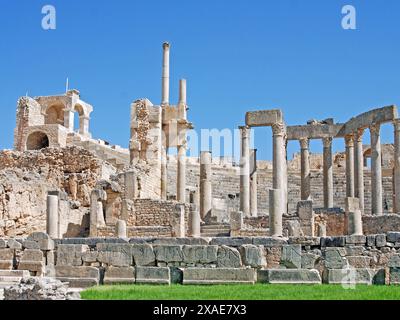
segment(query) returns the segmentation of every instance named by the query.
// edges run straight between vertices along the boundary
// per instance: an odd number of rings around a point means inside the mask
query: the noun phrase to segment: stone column
[[[167,153],[167,148],[165,148],[163,147],[161,151],[161,199],[166,200],[167,198],[167,179],[168,181],[167,172],[167,160],[168,162]]]
[[[240,209],[244,214],[246,216],[250,216],[250,155],[250,151],[249,147],[250,139],[250,128],[246,126],[239,127],[241,134],[241,145],[240,178]]]
[[[370,126],[371,148],[371,197],[372,203],[371,208],[372,214],[377,215],[383,215],[382,194],[382,179],[381,156],[380,129],[380,124],[373,124]]]
[[[116,224],[116,236],[119,238],[127,238],[127,228],[126,221],[122,220],[118,220]]]
[[[282,201],[280,207],[283,211],[282,213],[286,212],[287,204],[285,200],[287,198],[285,192],[286,185],[285,179],[287,179],[287,175],[285,172],[286,168],[286,158],[285,154],[286,150],[286,145],[285,138],[286,134],[285,125],[282,123],[276,123],[272,125],[273,137],[273,189],[279,190],[281,193],[281,197],[275,197],[275,201]]]
[[[250,212],[251,216],[256,217],[258,216],[258,201],[257,194],[258,196],[257,175],[257,157],[256,155],[257,149],[252,149],[251,152],[251,157],[253,164],[254,167],[252,171],[250,176]]]
[[[169,69],[170,69],[169,65],[170,47],[169,43],[165,42],[164,44],[163,42],[163,56],[162,77],[162,100],[161,104],[164,105],[168,105],[169,103]]]
[[[211,216],[212,206],[212,196],[211,173],[211,152],[207,151],[202,151],[200,157],[200,214],[202,221],[207,215]]]
[[[98,227],[102,227],[105,226],[105,222],[103,210],[103,205],[102,200],[106,200],[106,193],[102,190],[94,189],[91,194],[90,217],[90,237],[95,237],[98,235],[97,232]]]
[[[47,233],[50,237],[54,239],[58,239],[59,237],[59,199],[57,195],[47,195],[47,223],[46,228]]]
[[[90,118],[87,116],[83,116],[83,115],[79,117],[79,133],[84,136],[89,136],[89,122]]]
[[[346,218],[347,222],[346,221],[349,236],[350,235],[363,235],[362,219],[361,212],[359,206],[359,200],[360,199],[356,198],[347,197],[345,203]]]
[[[359,200],[360,205],[360,209],[363,214],[364,211],[364,172],[363,167],[364,169],[363,158],[363,145],[362,138],[364,130],[359,128],[355,134],[355,143],[354,160],[355,182],[355,195]]]
[[[179,94],[178,113],[178,117],[181,119],[185,119],[187,118],[187,114],[186,110],[187,106],[187,89],[186,81],[185,79],[181,79],[179,82]]]
[[[74,111],[70,110],[64,110],[64,125],[68,130],[68,132],[73,132],[74,130]]]
[[[201,223],[200,214],[198,208],[196,204],[191,204],[190,206],[189,219],[189,236],[192,237],[200,237],[201,235]]]
[[[269,192],[269,229],[271,237],[282,237],[283,233],[282,218],[283,214],[282,203],[283,205],[282,197],[283,195],[282,190],[276,189],[270,189]]]
[[[393,213],[400,213],[400,119],[396,119],[395,121],[394,119],[394,173],[393,177],[394,185],[394,191],[393,189],[394,198]]]
[[[332,137],[328,137],[323,139],[323,175],[324,207],[327,208],[331,208],[334,206],[333,199],[333,171],[332,148]]]
[[[241,231],[243,227],[243,212],[235,210],[232,210],[230,213],[230,217],[231,235],[232,237],[239,236]]]
[[[354,136],[352,135],[348,135],[345,137],[346,151],[346,196],[349,197],[354,197],[354,143]]]
[[[307,138],[303,138],[298,141],[300,141],[301,151],[301,200],[309,200],[310,198],[310,170],[309,149],[309,139]]]
[[[184,144],[179,146],[178,145],[177,177],[177,201],[184,203],[186,202],[186,145]]]
[[[173,213],[171,216],[170,221],[171,229],[171,235],[172,237],[183,238],[185,237],[186,230],[185,229],[185,205],[181,204],[177,204]]]

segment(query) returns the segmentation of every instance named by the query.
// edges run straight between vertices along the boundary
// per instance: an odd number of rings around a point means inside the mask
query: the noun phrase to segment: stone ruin
[[[305,125],[287,126],[281,110],[276,109],[247,112],[241,131],[241,164],[212,157],[211,152],[202,151],[199,158],[187,157],[187,131],[194,127],[189,120],[185,79],[179,81],[179,103],[171,105],[169,99],[169,43],[163,43],[162,100],[159,106],[144,98],[134,101],[131,106],[129,150],[93,137],[88,128],[93,107],[81,99],[79,91],[71,89],[62,95],[43,97],[23,97],[18,100],[14,150],[0,151],[0,287],[15,283],[27,277],[51,277],[79,288],[101,284],[128,283],[199,284],[240,283],[338,283],[399,284],[400,280],[400,125],[396,105],[375,109],[354,117],[344,123],[335,123],[333,119],[311,120]],[[272,127],[273,162],[257,160],[257,149],[250,149],[250,132],[253,127]],[[380,126],[391,122],[394,127],[394,144],[380,144]],[[300,153],[287,160],[287,142],[299,140]],[[310,153],[309,142],[314,139],[323,142],[323,155]],[[332,153],[332,139],[345,139],[345,152]],[[369,129],[370,145],[363,145],[362,136]],[[177,156],[169,155],[169,148],[177,148]],[[74,129],[75,115],[79,116],[79,128]]]

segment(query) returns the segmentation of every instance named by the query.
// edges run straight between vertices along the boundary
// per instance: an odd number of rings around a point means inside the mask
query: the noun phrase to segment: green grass
[[[95,300],[400,300],[400,286],[376,286],[358,285],[353,289],[345,289],[340,285],[275,285],[257,284],[255,285],[225,285],[203,286],[189,286],[175,285],[167,286],[145,285],[130,285],[100,286],[88,289],[80,294],[82,299]]]

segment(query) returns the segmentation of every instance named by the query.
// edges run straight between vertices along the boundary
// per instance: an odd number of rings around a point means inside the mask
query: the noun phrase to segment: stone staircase
[[[122,170],[124,167],[129,165],[130,160],[129,151],[126,149],[116,146],[111,146],[92,139],[82,140],[82,137],[74,134],[69,139],[69,144],[83,148],[91,152],[101,159],[109,163],[119,170]]]
[[[229,237],[231,231],[230,226],[229,224],[221,223],[210,223],[201,226],[201,236],[204,237]]]

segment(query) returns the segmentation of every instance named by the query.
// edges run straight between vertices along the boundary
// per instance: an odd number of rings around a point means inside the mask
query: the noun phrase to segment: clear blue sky
[[[27,0],[0,1],[0,92],[0,148],[12,148],[16,101],[28,91],[30,96],[49,95],[64,92],[66,76],[70,78],[71,87],[79,89],[84,100],[95,106],[90,128],[94,136],[127,147],[129,138],[129,123],[130,103],[137,98],[146,97],[157,105],[161,98],[161,43],[166,40],[171,43],[171,101],[176,103],[179,78],[184,77],[188,82],[189,117],[198,128],[235,128],[243,123],[245,111],[260,109],[282,108],[288,125],[301,124],[312,118],[321,119],[332,117],[337,121],[344,121],[371,108],[392,104],[400,104],[400,24],[400,2],[396,0],[341,1],[325,0],[234,1],[230,0],[108,1],[49,0],[45,1]],[[255,144],[261,158],[271,158],[271,137],[270,128],[256,130]],[[341,26],[341,8],[347,4],[354,5],[357,11],[357,30],[343,30]],[[47,4],[53,4],[57,11],[57,30],[46,31],[41,28],[42,7]],[[392,142],[392,125],[387,125],[382,129],[384,142]],[[311,144],[313,152],[321,152],[321,143],[317,141]],[[299,150],[298,144],[290,143],[289,154]],[[335,149],[343,148],[343,142],[337,141]]]

